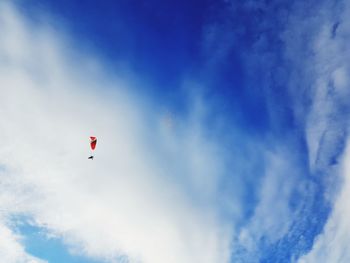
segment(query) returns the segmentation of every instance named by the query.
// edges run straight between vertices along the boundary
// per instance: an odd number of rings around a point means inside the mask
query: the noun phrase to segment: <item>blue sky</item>
[[[346,1],[234,1],[143,1],[13,0],[0,3],[0,28],[4,41],[0,45],[0,79],[1,87],[0,112],[3,117],[0,134],[5,142],[1,150],[0,219],[0,256],[8,262],[93,263],[107,262],[154,263],[163,262],[202,263],[259,262],[348,262],[350,256],[345,246],[350,240],[350,228],[346,222],[350,215],[347,202],[350,192],[348,159],[349,79],[349,24],[350,4]],[[88,161],[90,135],[98,136],[94,162]]]

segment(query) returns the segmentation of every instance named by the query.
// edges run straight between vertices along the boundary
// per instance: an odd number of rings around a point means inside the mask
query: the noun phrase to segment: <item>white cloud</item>
[[[333,1],[321,1],[320,5],[311,12],[316,15],[305,18],[305,13],[308,8],[308,3],[302,3],[295,5],[295,10],[291,16],[286,30],[283,35],[283,39],[286,43],[286,57],[296,70],[292,71],[289,90],[295,99],[294,108],[299,123],[305,126],[305,132],[309,153],[309,163],[311,171],[320,170],[327,168],[327,158],[336,151],[337,142],[342,137],[346,124],[344,120],[344,108],[347,104],[346,100],[349,96],[348,81],[348,71],[349,49],[347,45],[349,25],[347,19],[349,12],[348,4],[342,3],[334,5]],[[335,24],[337,28],[334,32]]]
[[[348,116],[349,106],[348,100],[350,93],[348,76],[349,72],[349,47],[348,47],[350,27],[348,20],[350,12],[350,5],[346,1],[336,4],[332,1],[322,1],[318,8],[312,11],[314,16],[303,19],[301,14],[305,15],[305,10],[301,4],[296,15],[291,20],[295,24],[285,35],[285,39],[289,40],[288,51],[288,56],[297,67],[305,72],[296,77],[291,88],[293,95],[301,90],[296,88],[301,79],[309,85],[309,90],[295,96],[298,100],[303,100],[302,96],[308,94],[309,104],[305,105],[298,114],[302,114],[309,111],[305,118],[299,116],[304,122],[309,153],[310,169],[315,175],[319,175],[318,170],[324,175],[316,179],[326,186],[325,198],[332,207],[330,216],[322,232],[316,239],[310,252],[299,259],[299,262],[349,262],[350,256],[346,247],[350,240],[350,231],[348,223],[349,217],[347,201],[349,193],[349,169],[348,165],[349,159],[349,148],[343,155],[343,150],[349,126]],[[306,56],[292,58],[293,54],[299,54],[303,49]],[[340,192],[336,182],[340,178],[343,182]],[[307,32],[307,38],[302,36]],[[338,166],[338,161],[343,163]]]
[[[0,234],[1,232],[0,241],[0,256],[2,261],[8,263],[44,263],[46,262],[31,256],[26,253],[23,248],[20,241],[21,238],[15,234],[7,227],[2,223],[0,223]]]
[[[295,171],[292,161],[287,161],[288,157],[266,163],[267,169],[254,213],[248,224],[240,231],[237,240],[238,247],[235,262],[246,259],[250,262],[258,262],[259,252],[265,253],[259,247],[262,237],[270,243],[278,245],[290,242],[289,251],[292,255],[292,261],[307,248],[303,235],[304,229],[303,223],[309,219],[302,209],[308,210],[316,204],[314,191],[325,188],[325,206],[332,204],[339,193],[337,187],[339,166],[338,161],[342,153],[349,124],[349,59],[350,5],[345,1],[335,2],[326,0],[315,4],[308,1],[294,3],[289,5],[276,1],[265,7],[261,6],[261,23],[257,23],[253,30],[260,37],[248,51],[248,66],[246,72],[260,73],[261,68],[266,69],[267,80],[261,81],[261,85],[256,85],[260,90],[264,88],[271,93],[273,98],[279,100],[278,95],[283,95],[282,101],[291,103],[282,107],[288,111],[289,105],[295,113],[291,122],[298,129],[293,129],[289,135],[294,137],[299,131],[304,132],[308,152],[309,170],[303,175],[297,174],[305,171]],[[344,249],[349,240],[340,238],[342,229],[336,229],[335,241],[327,239],[330,223],[333,227],[337,224],[331,219],[320,239],[325,240],[317,242],[310,254],[303,259],[312,262],[349,262]],[[292,194],[293,190],[305,198],[297,208],[292,208],[288,203],[293,200]],[[279,115],[275,102],[271,101],[270,116],[274,125],[283,114]],[[221,32],[228,33],[220,27],[217,31],[209,31],[207,41],[212,44],[212,36]],[[238,31],[240,26],[230,24],[229,26],[222,25],[231,32]],[[338,209],[339,221],[341,216],[348,219],[347,213],[341,214],[346,209]],[[261,60],[262,64],[255,72],[253,67]],[[300,240],[294,240],[292,236],[300,232]],[[254,5],[247,4],[248,11],[254,10]],[[317,211],[307,211],[317,218]],[[275,13],[274,19],[270,19],[269,12]],[[282,93],[276,88],[287,88]],[[312,189],[314,181],[319,187]],[[240,4],[234,4],[234,8],[240,8]],[[323,223],[320,221],[309,226]],[[298,180],[294,178],[302,179],[296,182],[290,179]],[[285,143],[293,148],[292,143]],[[277,152],[281,157],[284,153]],[[313,238],[311,233],[307,238]],[[293,222],[293,229],[289,228]],[[281,57],[279,51],[283,52]],[[273,47],[277,48],[276,53]]]
[[[295,194],[295,189],[302,187],[305,183],[300,177],[300,170],[293,168],[293,155],[288,151],[280,147],[270,152],[265,152],[265,158],[266,170],[263,178],[261,182],[256,182],[259,186],[257,200],[258,200],[252,216],[240,230],[235,244],[240,249],[235,252],[235,262],[259,262],[264,251],[261,250],[261,245],[265,245],[272,246],[289,234],[291,224],[297,222],[299,214],[298,208],[291,208],[290,203],[292,199],[293,191]]]
[[[1,166],[5,170],[1,173],[0,202],[6,218],[14,214],[23,214],[31,217],[38,226],[45,227],[49,233],[61,237],[74,253],[79,253],[117,263],[119,255],[126,255],[134,262],[179,262],[186,263],[201,262],[205,263],[228,262],[232,230],[228,222],[220,217],[220,212],[213,201],[217,193],[222,164],[216,154],[217,145],[207,140],[201,132],[200,124],[184,119],[182,126],[170,129],[161,124],[161,115],[157,111],[157,107],[138,97],[125,80],[100,72],[87,54],[70,56],[77,48],[68,41],[64,41],[63,35],[49,27],[33,27],[11,5],[0,3],[0,28],[2,35],[0,46],[0,112],[1,116],[0,133],[2,144],[0,151]],[[16,247],[13,254],[20,258],[28,257],[19,243],[12,243],[15,237],[8,228],[8,239],[3,239],[7,246]],[[99,137],[94,161],[87,160],[89,153],[87,137],[92,134]]]
[[[348,201],[350,197],[350,145],[348,141],[348,146],[342,161],[343,165],[342,174],[344,177],[344,181],[341,193],[337,198],[331,215],[325,227],[322,235],[317,238],[311,251],[306,255],[300,258],[299,263],[328,262],[348,262],[350,259],[350,253],[348,249],[348,245],[350,240],[350,207]]]

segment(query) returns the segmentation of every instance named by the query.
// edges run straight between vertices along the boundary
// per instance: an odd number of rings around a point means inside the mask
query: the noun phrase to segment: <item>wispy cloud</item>
[[[321,235],[317,238],[311,251],[307,254],[300,258],[299,263],[305,263],[310,262],[310,263],[323,261],[326,262],[346,262],[350,260],[350,255],[347,248],[347,245],[350,239],[349,212],[349,208],[348,203],[350,191],[349,186],[349,150],[348,148],[342,161],[342,167],[343,185],[341,189],[341,193],[337,197],[334,204],[333,211]]]
[[[326,185],[325,197],[332,206],[332,212],[320,236],[316,239],[311,251],[301,258],[300,262],[346,262],[350,259],[345,244],[349,243],[349,228],[346,222],[349,218],[346,201],[349,194],[348,183],[348,150],[344,151],[348,146],[349,108],[348,98],[350,94],[348,88],[349,82],[347,76],[349,72],[349,49],[346,44],[349,39],[349,24],[347,20],[350,10],[350,5],[346,1],[335,4],[330,1],[323,1],[317,15],[304,21],[313,21],[314,33],[309,45],[313,56],[308,56],[309,60],[302,63],[310,74],[308,78],[311,82],[311,92],[313,99],[310,108],[310,113],[306,118],[306,134],[308,142],[311,169],[326,174],[325,178],[320,178]]]
[[[0,239],[0,255],[1,259],[5,262],[13,263],[17,262],[36,263],[45,263],[46,261],[41,260],[32,256],[28,255],[23,248],[21,244],[21,238],[13,232],[7,227],[2,223],[0,223],[1,238]]]
[[[312,248],[315,239],[321,232],[326,223],[334,201],[339,192],[340,161],[344,150],[347,133],[349,108],[346,100],[349,99],[347,54],[348,24],[347,25],[348,7],[343,2],[335,4],[331,1],[321,1],[316,4],[312,1],[293,3],[289,1],[274,1],[266,5],[259,1],[239,3],[235,1],[227,1],[227,13],[218,15],[224,22],[209,25],[208,36],[209,46],[213,46],[212,41],[219,46],[216,50],[223,50],[225,55],[218,55],[219,60],[227,60],[227,54],[240,53],[234,58],[244,65],[244,76],[240,93],[240,100],[256,101],[260,107],[267,110],[267,118],[261,111],[249,109],[241,114],[248,117],[250,113],[266,118],[267,128],[257,130],[264,142],[259,145],[259,153],[264,170],[256,173],[256,184],[262,187],[251,189],[252,196],[256,197],[253,212],[248,214],[242,227],[238,227],[237,235],[233,246],[233,260],[237,262],[294,261]],[[215,42],[213,35],[230,39],[231,45],[224,41]],[[242,23],[246,16],[250,19]],[[284,145],[287,149],[276,147]]]
[[[0,256],[9,258],[8,262],[41,262],[26,253],[19,236],[15,234],[12,216],[25,215],[33,225],[46,229],[47,234],[61,238],[71,252],[115,263],[123,256],[134,262],[206,262],[210,263],[225,262],[297,261],[302,254],[301,262],[318,262],[322,259],[345,261],[348,257],[344,247],[348,238],[347,212],[348,178],[347,155],[342,157],[346,143],[349,111],[348,66],[349,4],[320,1],[317,9],[310,3],[286,3],[279,1],[266,5],[259,1],[247,1],[236,5],[226,0],[215,23],[210,22],[203,30],[203,64],[199,76],[182,80],[187,100],[186,111],[170,113],[153,98],[136,88],[143,82],[133,73],[112,74],[109,65],[87,50],[72,36],[68,36],[58,23],[50,23],[47,16],[41,24],[28,20],[10,3],[0,4],[0,28],[2,35],[0,46],[0,77],[1,89],[0,104],[2,145],[0,149],[0,228],[6,235],[0,237]],[[206,93],[212,84],[220,85],[219,79],[227,77],[226,63],[237,66],[232,74],[241,75],[231,100],[222,99],[220,95],[211,97]],[[94,162],[88,160],[88,135],[96,135],[99,139]],[[339,174],[344,174],[344,185],[339,196]],[[234,108],[232,115],[224,112],[228,103]]]
[[[232,229],[215,204],[215,198],[220,180],[222,163],[215,153],[220,144],[207,138],[201,126],[201,109],[197,107],[191,109],[188,117],[180,117],[177,127],[164,125],[162,112],[143,96],[138,96],[127,78],[119,78],[101,71],[102,66],[86,54],[77,55],[77,46],[51,27],[34,25],[27,20],[11,5],[2,3],[0,9],[2,40],[0,46],[0,80],[2,94],[0,100],[1,123],[0,134],[3,142],[0,152],[1,164],[3,168],[0,201],[3,212],[3,228],[12,215],[30,216],[32,224],[45,228],[49,234],[62,238],[71,251],[115,263],[121,255],[126,255],[133,262],[228,262]],[[88,160],[88,135],[96,135],[99,139],[94,162]],[[19,248],[14,253],[25,261],[24,248],[16,243]],[[15,238],[8,229],[9,241]]]

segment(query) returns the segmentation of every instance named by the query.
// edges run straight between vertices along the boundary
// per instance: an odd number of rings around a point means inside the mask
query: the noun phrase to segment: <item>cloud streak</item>
[[[333,209],[321,233],[316,239],[310,252],[300,258],[299,262],[317,262],[321,261],[344,262],[348,261],[349,256],[344,246],[349,240],[348,234],[349,230],[345,222],[349,218],[345,199],[349,192],[348,185],[348,159],[349,153],[348,148],[349,106],[348,100],[349,96],[349,82],[347,77],[349,73],[348,58],[349,51],[346,44],[349,39],[349,24],[347,20],[349,13],[349,5],[346,1],[340,2],[335,5],[330,1],[323,1],[317,11],[318,15],[303,21],[310,26],[305,28],[313,33],[307,45],[311,55],[306,62],[298,62],[303,65],[309,75],[303,75],[311,85],[310,94],[313,98],[309,113],[305,119],[306,135],[309,151],[310,169],[318,175],[324,175],[318,178],[323,181],[325,188],[324,197]]]
[[[143,83],[132,73],[112,74],[109,66],[88,50],[47,17],[40,23],[30,21],[10,3],[0,4],[0,28],[4,40],[0,44],[0,113],[2,117],[0,132],[3,144],[0,150],[1,169],[0,200],[0,228],[6,234],[0,241],[11,249],[1,252],[12,262],[41,262],[27,253],[15,231],[13,216],[26,216],[30,223],[63,240],[71,252],[108,262],[248,262],[273,262],[282,261],[319,262],[321,258],[344,260],[349,257],[344,249],[348,235],[346,199],[348,194],[347,166],[348,152],[343,156],[346,143],[348,122],[348,53],[349,24],[345,21],[349,14],[349,4],[322,1],[316,9],[309,3],[288,3],[277,1],[268,6],[260,2],[246,2],[235,5],[228,1],[222,8],[216,23],[209,23],[203,30],[203,58],[205,62],[198,78],[182,80],[187,99],[186,110],[176,114],[165,113],[158,101],[137,88]],[[242,74],[230,98],[234,114],[224,113],[226,100],[218,96],[209,97],[211,86],[227,78],[226,63],[240,69]],[[89,154],[88,138],[92,134],[99,138],[95,159],[92,163],[86,159]],[[344,186],[339,194],[339,180],[344,180]],[[240,15],[259,18],[246,21]],[[318,16],[308,16],[312,9]]]
[[[1,175],[1,202],[4,220],[0,222],[3,228],[12,215],[30,216],[32,224],[46,229],[50,235],[54,235],[62,239],[72,252],[111,262],[118,262],[121,256],[126,256],[130,262],[228,262],[232,229],[213,202],[218,191],[222,164],[215,154],[220,145],[207,139],[201,131],[200,110],[193,110],[188,119],[181,119],[182,125],[171,129],[162,122],[162,115],[149,101],[137,95],[127,80],[101,72],[93,57],[86,54],[70,56],[66,49],[76,50],[76,46],[53,28],[35,26],[27,20],[11,5],[2,2],[0,9],[1,29],[4,41],[0,44],[0,78],[2,93],[0,100],[0,112],[2,116],[0,134],[4,142],[0,151],[1,164],[4,169]],[[94,162],[88,161],[88,136],[92,134],[98,136],[99,141]],[[23,247],[16,243],[19,247],[14,254],[26,262]],[[8,229],[10,240],[15,238]]]
[[[297,261],[299,257],[311,250],[316,237],[323,231],[333,206],[333,202],[339,193],[339,187],[341,170],[340,163],[344,151],[347,134],[349,106],[346,101],[349,97],[347,55],[348,23],[347,25],[348,7],[344,2],[334,3],[330,1],[294,3],[286,1],[274,1],[266,5],[261,1],[238,3],[234,1],[227,1],[226,11],[219,14],[220,22],[209,25],[208,36],[204,37],[209,43],[203,46],[217,46],[216,50],[225,54],[218,56],[221,64],[227,62],[228,57],[244,65],[244,77],[238,94],[240,99],[249,103],[256,101],[253,107],[263,110],[249,109],[242,113],[246,120],[257,115],[269,125],[258,127],[256,137],[264,139],[258,154],[264,170],[260,172],[255,172],[256,183],[262,188],[247,187],[256,197],[252,213],[247,213],[243,227],[239,224],[233,247],[233,262],[277,262]],[[237,52],[240,56],[231,56]],[[245,17],[253,18],[245,21]]]

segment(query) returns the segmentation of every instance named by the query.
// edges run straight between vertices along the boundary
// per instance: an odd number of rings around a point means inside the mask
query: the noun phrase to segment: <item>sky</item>
[[[131,0],[82,1],[78,0],[1,0],[0,5],[0,135],[2,142],[0,149],[0,259],[6,263],[238,263],[292,262],[299,263],[334,262],[345,263],[350,261],[348,245],[350,241],[350,148],[349,139],[350,91],[348,74],[350,69],[350,2],[345,0],[268,0],[139,1]],[[97,136],[97,147],[91,153],[88,136]],[[87,159],[92,153],[95,160]]]

